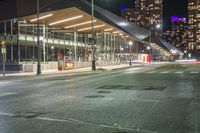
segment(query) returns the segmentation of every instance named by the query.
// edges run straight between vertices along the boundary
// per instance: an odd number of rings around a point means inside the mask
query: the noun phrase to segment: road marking
[[[156,133],[156,132],[140,129],[136,128],[138,129],[129,128],[118,126],[108,125],[104,124],[100,124],[96,123],[88,122],[83,121],[71,118],[63,119],[50,118],[46,117],[37,117],[32,119],[39,120],[47,121],[58,122],[72,122],[82,124],[90,125],[94,126],[98,126],[106,128],[118,129],[123,130],[127,130],[133,132],[138,131],[142,131],[144,133]],[[16,116],[16,115],[12,113],[8,113],[0,112],[0,115],[3,116],[12,117]]]
[[[52,118],[42,117],[38,117],[35,119],[48,121],[59,122],[69,122],[69,120],[56,119]]]
[[[146,72],[150,74],[157,72],[155,71],[149,71],[151,72]]]
[[[12,82],[1,81],[3,82],[0,82],[0,86],[2,84],[8,84]]]
[[[16,116],[14,114],[10,113],[8,113],[0,112],[0,115],[3,116],[7,116],[11,117]]]
[[[159,73],[165,74],[169,73],[169,71],[163,71],[165,72],[161,72]]]
[[[125,128],[124,128],[120,126],[116,126],[110,125],[100,124],[88,122],[86,122],[79,120],[71,118],[67,118],[66,120],[62,119],[58,119],[43,117],[38,117],[35,119],[47,121],[60,122],[73,122],[83,124],[89,125],[98,126],[106,128],[118,129],[122,130],[135,131],[142,131],[144,133],[156,133],[156,132],[145,130],[139,129]]]
[[[130,74],[137,73],[141,73],[137,71],[136,70],[142,69],[140,68],[131,68],[127,70],[126,69],[125,73]]]
[[[182,71],[178,71],[173,73],[180,74],[185,73]]]
[[[16,95],[18,93],[11,93],[7,92],[9,93],[0,93],[0,97],[12,95]]]
[[[199,74],[199,72],[193,71],[189,73],[193,74]]]

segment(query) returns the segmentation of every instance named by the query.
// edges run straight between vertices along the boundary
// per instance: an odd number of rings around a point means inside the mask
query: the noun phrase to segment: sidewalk
[[[57,69],[53,70],[50,70],[42,71],[42,74],[40,75],[48,75],[63,74],[67,73],[84,72],[92,72],[91,67],[88,67],[84,68],[78,68],[70,70],[58,71]],[[129,64],[127,63],[128,64],[124,64],[109,66],[97,66],[96,69],[98,71],[108,71],[120,69],[130,68]],[[19,76],[35,76],[36,74],[36,72],[23,72],[19,73],[12,73],[6,74],[6,77]],[[149,64],[137,63],[133,63],[131,67],[138,67],[146,65],[159,65],[170,64],[170,62],[153,62]],[[3,77],[2,73],[1,75],[0,73],[0,77]]]
[[[88,72],[92,71],[91,68],[92,67],[88,67],[84,68],[79,68],[70,70],[58,71],[57,69],[53,70],[50,70],[42,71],[42,74],[40,75],[45,75],[60,74],[70,73],[81,72]],[[130,67],[129,64],[119,64],[121,65],[105,66],[97,66],[96,69],[97,71],[104,70],[106,71],[107,69],[107,71],[119,69],[129,68]],[[32,76],[36,75],[36,72],[23,72],[19,73],[12,73],[6,74],[7,77],[16,76]],[[135,64],[132,64],[131,68],[132,67],[143,66],[143,64],[139,63]],[[1,77],[2,77],[2,73],[0,76]]]

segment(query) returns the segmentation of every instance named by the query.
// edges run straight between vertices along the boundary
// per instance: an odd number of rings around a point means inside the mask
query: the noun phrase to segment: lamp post
[[[92,6],[91,4],[92,8],[91,10],[92,16],[91,20],[92,18],[92,71],[96,71],[95,57],[94,55],[96,55],[94,53],[95,49],[94,45],[95,41],[94,36],[94,0],[91,1]]]
[[[129,55],[130,53],[129,60],[130,62],[129,63],[130,67],[132,65],[131,56],[131,47],[133,44],[132,40],[131,42],[130,40],[129,43],[128,43],[130,48],[130,52]]]
[[[41,55],[40,40],[40,33],[39,18],[39,2],[41,1],[37,0],[37,31],[38,29],[37,36],[37,41],[38,55],[37,70],[37,75],[40,75],[41,73]]]

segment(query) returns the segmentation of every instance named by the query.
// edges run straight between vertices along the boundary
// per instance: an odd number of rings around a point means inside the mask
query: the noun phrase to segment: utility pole
[[[37,36],[37,41],[38,55],[37,71],[37,75],[40,75],[41,73],[41,54],[40,39],[40,33],[39,18],[39,12],[40,8],[39,10],[40,6],[40,3],[39,5],[40,1],[38,0],[37,1],[37,31],[38,29]]]
[[[95,51],[95,46],[94,48],[95,43],[94,45],[95,41],[94,36],[94,0],[92,0],[91,5],[92,3],[92,12],[91,10],[92,14],[92,71],[96,71],[96,66],[95,61],[96,63],[95,59],[95,55],[94,53]]]

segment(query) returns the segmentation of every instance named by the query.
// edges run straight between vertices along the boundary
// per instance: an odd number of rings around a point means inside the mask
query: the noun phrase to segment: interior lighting
[[[67,26],[63,28],[67,29],[75,27],[84,25],[92,23],[92,21],[89,21],[81,23],[68,26]],[[97,22],[95,19],[93,22]]]
[[[92,29],[92,27],[88,27],[86,28],[78,29],[78,31],[83,31]],[[106,25],[104,24],[100,25],[98,25],[93,27],[94,29],[98,28],[103,27]]]
[[[115,32],[112,33],[115,34],[119,33],[119,31],[115,31]]]
[[[114,29],[110,28],[108,29],[103,30],[106,32],[108,31],[112,31]]]
[[[80,16],[77,16],[65,19],[48,24],[50,25],[50,26],[58,24],[65,22],[71,21],[74,20],[79,19],[83,17],[83,15],[78,15]]]
[[[39,20],[47,18],[53,16],[53,14],[47,14],[47,15],[39,17]],[[38,20],[37,18],[30,20],[30,22],[34,22]]]

